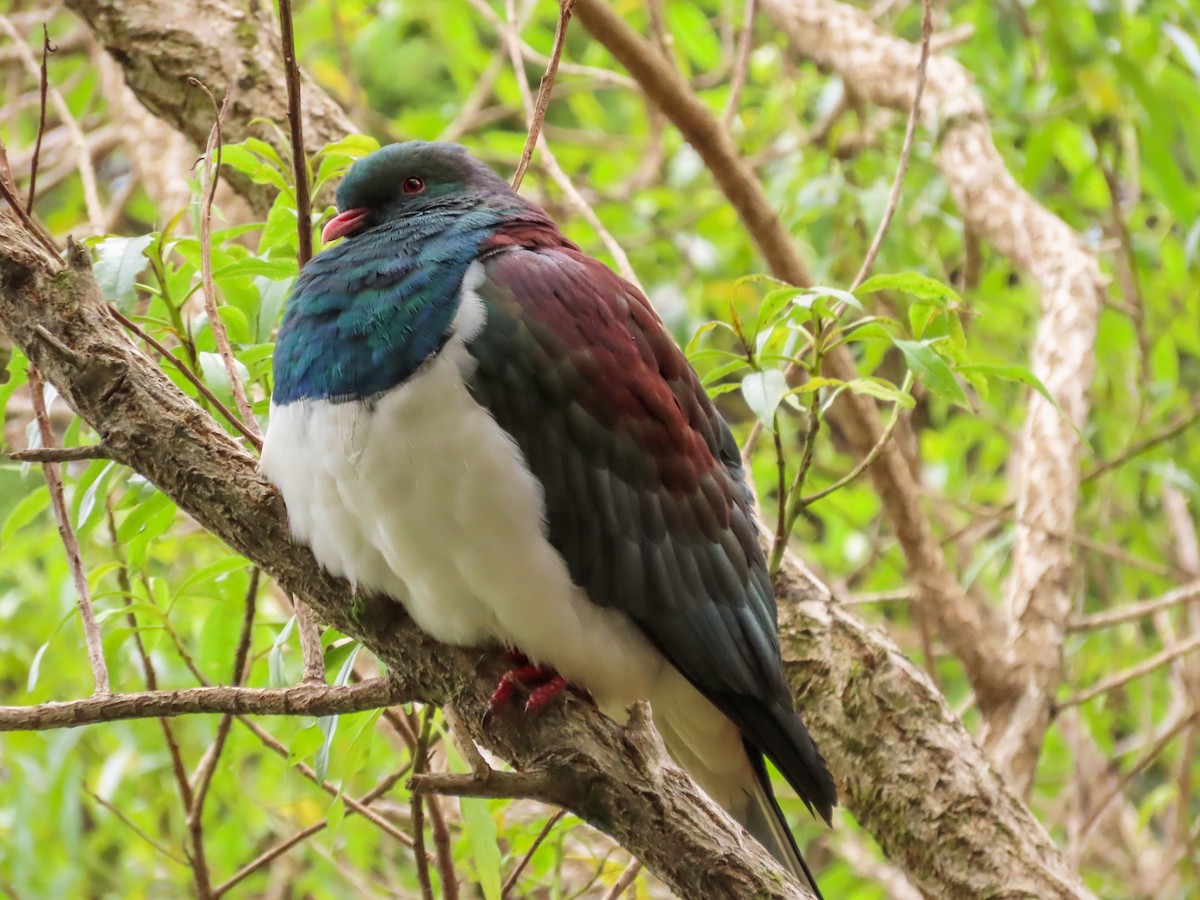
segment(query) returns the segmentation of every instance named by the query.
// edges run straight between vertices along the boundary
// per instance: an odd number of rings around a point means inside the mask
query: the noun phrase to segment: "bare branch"
[[[873,266],[898,205],[905,176],[907,171],[925,84],[932,32],[932,0],[922,0],[923,10],[921,51],[917,66],[916,78],[902,150],[884,214],[861,266],[850,288],[852,293],[865,281]]]
[[[1069,631],[1086,631],[1104,628],[1143,618],[1173,607],[1200,599],[1200,581],[1195,581],[1175,589],[1159,598],[1077,618],[1069,622]]]
[[[38,167],[42,143],[45,131],[48,82],[48,69],[47,62],[48,54],[58,49],[50,43],[47,27],[43,23],[43,48],[39,79],[40,102],[39,109],[38,127],[30,165],[30,183],[25,210],[26,214],[31,215],[35,201]]]
[[[12,461],[26,463],[62,463],[109,458],[103,445],[95,444],[72,447],[42,447],[10,452],[7,457]]]
[[[502,886],[501,896],[502,900],[514,889],[521,875],[537,850],[549,835],[555,826],[566,814],[565,810],[560,810],[549,818],[520,861],[514,868]]]
[[[282,689],[266,689],[220,686],[104,695],[76,701],[54,702],[33,706],[0,706],[0,731],[35,731],[73,727],[121,720],[172,717],[189,714],[220,713],[241,715],[327,716],[368,710],[406,701],[408,692],[389,679],[379,678],[349,686],[303,685]]]
[[[560,8],[552,50],[546,69],[541,81],[529,124],[527,138],[523,148],[520,160],[512,179],[512,186],[515,191],[520,185],[538,139],[550,100],[565,41],[566,34],[575,0],[559,0]],[[524,80],[518,69],[517,74],[519,79]]]
[[[103,652],[103,641],[93,609],[86,571],[83,564],[80,546],[71,523],[58,463],[45,461],[43,468],[59,532],[66,554],[74,585],[77,605],[81,617],[89,661],[92,669],[95,695],[106,695],[110,693],[109,675]],[[28,369],[29,389],[42,446],[48,449],[53,448],[55,439],[44,400],[44,384],[37,366],[31,362]]]
[[[1200,634],[1194,634],[1189,638],[1170,647],[1136,665],[1124,670],[1097,683],[1091,687],[1062,701],[1056,705],[1058,710],[1085,703],[1103,694],[1121,687],[1179,658],[1200,648]]]
[[[281,29],[281,48],[286,82],[289,130],[292,154],[297,214],[298,242],[298,261],[301,269],[313,256],[311,204],[307,172],[307,160],[304,147],[301,108],[301,79],[296,57],[291,0],[278,0],[278,6]]]
[[[201,267],[203,292],[208,323],[229,380],[231,392],[246,428],[257,437],[261,437],[259,428],[246,394],[223,320],[220,318],[212,270],[211,219],[221,162],[222,142],[222,121],[228,109],[232,92],[228,89],[219,107],[210,90],[201,82],[191,78],[193,85],[201,89],[212,103],[215,113],[215,121],[205,149],[200,220]]]
[[[326,673],[319,626],[314,619],[311,609],[300,598],[292,598],[294,613],[297,621],[303,666],[302,680],[306,683],[326,684]]]
[[[604,895],[603,900],[618,900],[627,888],[631,886],[636,879],[642,868],[642,864],[636,859],[632,859],[612,886]]]
[[[722,121],[724,128],[729,129],[737,113],[741,95],[748,73],[750,52],[753,38],[753,28],[756,9],[756,0],[745,0],[742,24],[738,35],[736,51],[728,98]]]

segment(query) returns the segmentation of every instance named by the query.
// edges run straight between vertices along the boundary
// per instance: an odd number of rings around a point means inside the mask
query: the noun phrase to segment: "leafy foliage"
[[[1011,455],[1033,393],[1052,398],[1027,358],[1040,307],[1035,284],[967,233],[933,161],[936,136],[918,136],[900,210],[871,278],[847,292],[884,207],[904,131],[897,121],[847,98],[841,82],[789,57],[783,36],[760,20],[733,131],[821,287],[801,289],[765,278],[751,242],[696,154],[620,78],[564,68],[544,129],[560,162],[620,244],[738,436],[765,429],[750,462],[768,522],[782,505],[804,559],[931,671],[951,703],[975,725],[966,678],[906,605],[905,562],[868,481],[859,478],[811,504],[805,498],[838,483],[856,465],[837,434],[808,427],[842,390],[870,396],[918,461],[929,513],[955,572],[982,603],[999,604],[1017,523],[1008,504]],[[973,38],[946,50],[975,74],[1008,167],[1020,184],[1089,240],[1114,278],[1100,321],[1083,490],[1075,532],[1077,613],[1085,615],[1160,595],[1189,577],[1200,483],[1200,443],[1194,440],[1200,369],[1200,95],[1197,13],[1186,2],[1001,4],[960,0],[938,27],[971,27]],[[256,587],[259,613],[250,635],[249,685],[280,687],[300,680],[298,636],[288,601],[138,475],[102,459],[64,468],[72,523],[79,534],[116,691],[145,689],[145,659],[163,688],[229,681],[248,591]],[[190,889],[188,828],[162,727],[133,721],[85,730],[7,735],[0,747],[0,885],[20,896],[182,894]],[[208,863],[218,883],[287,835],[323,823],[324,829],[232,889],[252,897],[286,881],[294,895],[329,896],[331,884],[365,894],[419,892],[413,852],[346,807],[409,760],[420,717],[361,713],[336,719],[264,721],[282,756],[236,722],[215,774],[203,821]],[[307,68],[379,141],[456,135],[504,171],[518,158],[525,136],[516,82],[494,27],[471,4],[301,3],[296,33]],[[1128,780],[1129,846],[1104,857],[1065,811],[1082,791],[1073,750],[1081,732],[1123,772],[1137,762],[1182,701],[1161,669],[1063,715],[1049,734],[1033,798],[1034,810],[1081,859],[1084,876],[1102,896],[1137,896],[1135,856],[1181,842],[1185,850],[1167,869],[1182,897],[1200,897],[1200,857],[1192,824],[1200,815],[1194,726],[1159,751]],[[14,705],[85,696],[92,687],[69,574],[38,467],[5,462],[0,482],[0,696]],[[201,299],[198,206],[161,210],[143,185],[122,193],[132,174],[127,152],[116,149],[101,170],[115,233],[91,239],[101,290],[233,409],[230,387]],[[279,192],[264,222],[219,221],[210,252],[222,319],[259,419],[269,413],[272,337],[296,268],[297,227],[291,164],[255,138],[222,149],[223,165]],[[445,806],[452,862],[490,900],[536,841],[548,812],[532,804],[474,800]],[[663,0],[672,56],[715,112],[726,107],[741,2]],[[532,853],[515,895],[570,897],[615,882],[628,860],[569,816]],[[1196,610],[1178,606],[1156,621],[1141,619],[1069,636],[1064,698],[1163,649],[1172,633],[1196,633]],[[834,836],[814,827],[794,797],[783,805],[814,854],[827,895],[868,899],[885,894],[837,848],[840,840],[867,840],[844,815]],[[88,127],[119,127],[86,57],[53,56],[50,76]],[[36,208],[55,234],[87,229],[82,183],[70,173],[43,181]],[[25,358],[12,349],[0,388],[7,444],[21,448],[31,439]],[[536,163],[525,186],[588,252],[607,260],[603,245]],[[308,160],[315,196],[325,198],[347,166],[379,143],[353,134]],[[343,681],[374,666],[347,637],[327,630],[322,639],[329,676]],[[170,724],[184,762],[193,768],[216,737],[217,721],[190,717]],[[34,142],[37,107],[22,96],[3,124],[9,154]],[[564,59],[619,74],[606,52],[575,28]],[[551,46],[555,4],[536,4],[522,37],[541,53]],[[862,377],[845,383],[822,372],[822,356],[841,345],[851,348]],[[919,8],[882,3],[883,26],[913,39],[919,31]],[[386,796],[386,819],[407,832],[410,801],[402,777]],[[96,440],[58,403],[53,422],[65,447]],[[643,4],[615,4],[636,28],[651,28]],[[165,373],[201,406],[212,406],[173,365]],[[81,27],[62,12],[49,20],[58,41]],[[434,741],[434,763],[460,767],[450,743]],[[332,787],[332,797],[297,772],[304,765]],[[644,875],[633,890],[643,897],[662,888]],[[1173,497],[1193,504],[1181,519]]]

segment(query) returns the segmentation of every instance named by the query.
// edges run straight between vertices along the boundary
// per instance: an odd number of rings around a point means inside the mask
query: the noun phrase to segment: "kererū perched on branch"
[[[547,215],[459,145],[415,141],[385,147],[353,165],[337,192],[338,215],[325,227],[324,239],[344,238],[304,266],[287,304],[274,355],[275,383],[261,469],[284,494],[293,532],[326,568],[368,592],[394,597],[435,638],[458,645],[498,643],[520,652],[530,662],[515,675],[541,685],[530,699],[537,707],[568,682],[588,691],[602,710],[619,718],[636,699],[649,699],[655,724],[672,756],[788,869],[817,890],[772,793],[763,756],[769,758],[812,810],[828,822],[837,796],[830,772],[794,709],[782,674],[774,598],[735,439],[643,294],[604,265],[580,251]],[[497,703],[511,690],[511,679],[497,688]]]

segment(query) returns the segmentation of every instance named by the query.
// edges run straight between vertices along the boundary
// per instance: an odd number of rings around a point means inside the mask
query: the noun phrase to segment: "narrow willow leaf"
[[[950,367],[929,342],[919,342],[895,339],[894,343],[902,352],[910,369],[917,375],[923,377],[927,386],[936,395],[966,408],[971,409],[965,392]]]

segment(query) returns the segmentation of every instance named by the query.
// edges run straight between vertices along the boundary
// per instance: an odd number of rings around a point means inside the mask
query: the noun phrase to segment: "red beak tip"
[[[322,242],[326,244],[336,239],[354,234],[360,227],[363,221],[369,212],[368,208],[352,208],[339,213],[325,225],[322,231]]]

